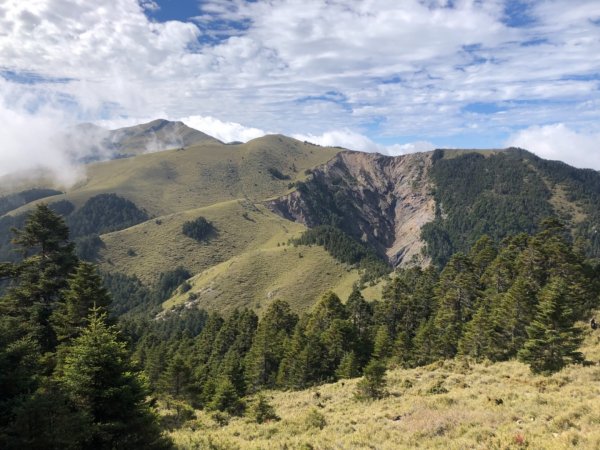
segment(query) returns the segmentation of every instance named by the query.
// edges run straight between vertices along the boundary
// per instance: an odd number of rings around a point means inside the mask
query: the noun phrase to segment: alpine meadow
[[[253,449],[600,449],[600,121],[600,4],[594,0],[473,1],[303,0],[123,0],[91,2],[83,0],[5,1],[0,8],[0,449]]]

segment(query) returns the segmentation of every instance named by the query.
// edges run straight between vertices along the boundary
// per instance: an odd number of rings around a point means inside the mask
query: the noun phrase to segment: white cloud
[[[15,175],[19,177],[26,177],[37,171],[48,173],[62,186],[70,186],[83,175],[81,168],[75,163],[59,137],[59,131],[65,120],[63,113],[59,111],[49,109],[34,115],[26,112],[7,108],[0,101],[0,141],[2,145],[0,151],[0,177]]]
[[[551,125],[530,127],[515,134],[508,139],[507,145],[524,148],[533,152],[543,158],[553,160],[560,160],[579,168],[592,168],[600,171],[600,133],[583,133],[572,130],[564,124],[559,123]]]
[[[241,124],[233,122],[225,122],[213,117],[195,115],[177,119],[183,122],[190,127],[201,131],[226,143],[236,141],[245,142],[269,134],[261,129],[251,127],[247,127]]]
[[[0,93],[7,108],[28,102],[27,111],[55,110],[74,120],[135,123],[159,117],[199,117],[221,138],[246,140],[266,131],[322,136],[329,130],[375,130],[367,135],[370,142],[401,136],[420,136],[423,140],[464,135],[507,135],[511,130],[546,123],[560,123],[589,134],[600,118],[600,93],[598,77],[600,70],[600,3],[587,0],[551,0],[527,3],[532,21],[525,27],[510,27],[505,22],[507,0],[408,1],[384,0],[257,0],[207,0],[201,3],[202,11],[194,23],[174,21],[159,23],[148,19],[143,8],[153,8],[154,0],[4,0],[0,6],[0,73],[12,87]],[[472,104],[500,105],[502,113],[464,112]],[[226,37],[228,20],[245,22]],[[38,76],[35,85],[13,79],[17,77]],[[379,147],[358,138],[352,140],[368,150]],[[400,145],[388,152],[410,151]],[[202,39],[219,35],[220,41]]]
[[[388,146],[376,143],[366,136],[347,129],[342,130],[335,130],[326,132],[320,135],[305,134],[294,134],[293,137],[297,139],[310,142],[324,146],[338,146],[353,150],[368,152],[376,152],[387,155],[393,156],[416,152],[433,150],[435,148],[433,144],[425,141],[421,141],[403,144],[396,144]]]

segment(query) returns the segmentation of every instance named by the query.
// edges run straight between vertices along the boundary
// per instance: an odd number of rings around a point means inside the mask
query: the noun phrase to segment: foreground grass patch
[[[281,420],[260,425],[247,418],[231,418],[226,425],[220,425],[203,412],[197,412],[197,418],[171,434],[179,448],[260,449],[406,449],[419,448],[468,449],[591,449],[600,448],[600,365],[571,366],[550,377],[533,376],[526,365],[513,361],[495,364],[477,363],[466,360],[454,360],[415,369],[394,369],[387,372],[389,397],[371,402],[358,402],[352,397],[358,380],[347,380],[297,392],[268,392],[267,396]],[[588,360],[597,363],[600,358],[600,334],[588,332],[583,350]],[[307,426],[315,422],[319,419],[319,426]]]

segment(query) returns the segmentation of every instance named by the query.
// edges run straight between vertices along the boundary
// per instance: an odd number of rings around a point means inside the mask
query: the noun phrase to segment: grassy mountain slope
[[[127,229],[101,236],[106,246],[101,252],[101,266],[104,270],[117,271],[137,276],[143,281],[153,282],[165,268],[183,265],[194,274],[246,252],[276,246],[278,242],[286,242],[304,229],[301,225],[289,222],[271,213],[265,208],[246,201],[234,200],[205,207],[160,217]],[[216,232],[205,242],[200,242],[183,235],[182,230],[183,223],[203,216],[214,225]]]
[[[190,280],[191,287],[190,291],[178,294],[165,303],[164,307],[169,308],[178,305],[196,305],[209,310],[216,310],[227,313],[236,308],[245,307],[253,309],[260,315],[272,300],[279,299],[287,301],[294,310],[299,313],[307,310],[326,290],[333,290],[342,298],[347,298],[351,292],[353,284],[359,279],[359,273],[336,261],[322,247],[296,248],[290,246],[266,247],[244,253],[198,274]]]
[[[48,203],[66,198],[79,207],[89,198],[100,193],[115,193],[130,200],[153,216],[159,216],[201,207],[225,201],[247,197],[257,201],[283,194],[288,191],[288,183],[305,178],[305,170],[324,163],[337,153],[339,149],[316,146],[278,135],[272,135],[253,140],[245,144],[231,145],[209,142],[187,148],[140,155],[136,157],[88,164],[85,179],[62,195],[47,198]],[[282,175],[280,180],[271,173],[270,169]]]
[[[103,235],[104,248],[99,252],[102,271],[120,272],[136,276],[147,284],[153,284],[165,270],[181,266],[198,275],[190,281],[193,289],[176,297],[165,304],[166,309],[187,302],[191,292],[199,297],[194,303],[203,308],[225,312],[237,307],[251,307],[258,311],[272,300],[278,298],[285,299],[299,312],[309,307],[323,292],[332,289],[344,298],[348,296],[359,274],[336,261],[321,247],[292,247],[285,244],[291,239],[299,236],[305,229],[301,224],[290,222],[272,213],[262,205],[240,200],[235,200],[174,214],[154,219],[124,230]],[[216,232],[205,242],[198,242],[182,234],[183,223],[203,216],[214,225]]]
[[[133,126],[109,131],[107,137],[107,143],[113,147],[118,154],[125,155],[133,155],[173,148],[186,147],[204,142],[217,143],[221,143],[218,140],[200,131],[191,128],[180,122],[173,122],[162,119],[158,119],[150,122]]]
[[[597,399],[600,394],[600,366],[571,366],[549,377],[531,375],[527,366],[515,361],[492,364],[453,360],[409,370],[395,369],[387,372],[389,397],[377,401],[359,402],[353,398],[357,380],[347,380],[297,392],[267,391],[267,397],[282,420],[259,425],[247,418],[234,418],[226,425],[220,426],[206,412],[197,412],[197,417],[181,429],[171,433],[179,448],[254,449],[308,448],[319,449],[411,449],[415,448],[440,449],[508,449],[529,448],[553,450],[600,447],[600,404]],[[588,329],[585,343],[582,349],[588,360],[600,360],[600,335]],[[323,429],[309,425],[308,415],[315,410],[325,418]]]

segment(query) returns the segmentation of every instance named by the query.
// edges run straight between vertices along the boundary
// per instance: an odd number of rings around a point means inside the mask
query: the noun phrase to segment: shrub
[[[182,229],[183,234],[195,240],[200,241],[207,240],[214,231],[214,227],[208,220],[203,217],[198,217],[196,220],[190,221],[184,223]]]
[[[265,396],[259,394],[257,401],[253,406],[250,412],[250,415],[256,422],[260,424],[264,423],[268,421],[276,421],[280,420],[275,411],[273,407],[268,401]]]
[[[322,430],[326,425],[326,420],[324,415],[317,410],[313,408],[309,413],[305,419],[305,423],[308,428],[317,428]]]
[[[385,377],[385,366],[380,360],[371,360],[364,370],[364,378],[357,384],[356,397],[360,400],[378,399],[383,398],[386,394],[385,388],[387,383]]]
[[[269,167],[267,170],[270,175],[274,178],[280,180],[289,180],[291,177],[288,175],[283,174],[279,169],[273,167]]]

